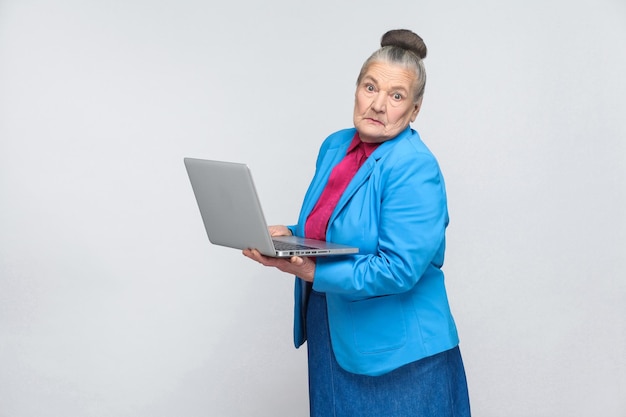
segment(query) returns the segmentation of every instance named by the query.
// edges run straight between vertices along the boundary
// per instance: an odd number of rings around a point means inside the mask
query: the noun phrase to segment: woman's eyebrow
[[[409,91],[405,86],[401,85],[392,85],[389,89],[389,91],[400,91],[404,93],[406,93]],[[369,81],[377,85],[379,84],[378,80],[374,77],[368,74],[363,77],[361,82],[364,82]]]
[[[374,84],[378,84],[378,80],[372,76],[370,75],[366,75],[363,77],[363,81],[367,81],[368,80],[374,83]]]
[[[393,86],[391,89],[391,91],[395,91],[399,92],[406,93],[409,91],[406,87],[402,86]]]

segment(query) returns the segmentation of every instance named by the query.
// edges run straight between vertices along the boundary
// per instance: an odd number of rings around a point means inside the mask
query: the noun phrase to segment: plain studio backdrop
[[[427,88],[422,111],[413,125],[437,156],[447,182],[451,220],[445,269],[452,308],[459,328],[475,417],[626,416],[626,54],[626,5],[622,0],[448,1],[293,2],[285,0],[232,2],[119,0],[0,0],[0,417],[308,416],[306,350],[292,348],[292,277],[246,260],[239,251],[212,246],[208,242],[183,164],[184,156],[245,162],[251,165],[269,224],[295,222],[322,140],[335,130],[351,126],[355,80],[361,65],[387,29],[408,27],[421,35],[429,48]]]

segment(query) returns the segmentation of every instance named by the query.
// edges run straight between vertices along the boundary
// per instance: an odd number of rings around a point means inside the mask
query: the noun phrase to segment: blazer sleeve
[[[444,182],[436,160],[430,152],[413,151],[405,152],[391,160],[381,161],[384,165],[376,175],[372,175],[366,185],[369,192],[358,194],[366,196],[360,200],[356,197],[350,202],[345,216],[359,216],[359,221],[354,221],[355,228],[368,228],[367,236],[371,236],[373,241],[369,242],[365,236],[361,243],[368,248],[367,253],[340,257],[318,258],[313,288],[318,291],[338,294],[351,300],[401,293],[411,290],[424,274],[441,273],[445,244],[445,229],[448,223],[448,215]],[[354,241],[358,242],[359,231],[353,229]],[[346,233],[344,229],[337,233]],[[345,234],[341,239],[346,240]]]

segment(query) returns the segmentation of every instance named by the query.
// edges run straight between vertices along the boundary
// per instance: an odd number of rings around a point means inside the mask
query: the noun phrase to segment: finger
[[[249,257],[253,259],[257,259],[263,256],[255,249],[246,249],[242,251],[244,255]]]
[[[263,264],[265,264],[265,257],[259,252],[255,249],[245,249],[243,252],[244,256],[246,256],[251,259]]]

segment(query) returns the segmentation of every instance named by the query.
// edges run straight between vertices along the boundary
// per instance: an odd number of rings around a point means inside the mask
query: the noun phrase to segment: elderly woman
[[[448,215],[444,182],[436,159],[410,126],[419,113],[426,81],[423,59],[427,49],[419,35],[407,30],[392,30],[383,35],[380,48],[365,61],[357,80],[353,121],[355,127],[331,134],[321,146],[314,177],[306,194],[297,226],[270,226],[271,235],[297,235],[358,246],[359,254],[329,257],[280,259],[265,257],[252,248],[243,254],[259,262],[296,276],[295,340],[296,348],[308,341],[310,410],[312,416],[380,417],[387,416],[470,416],[469,403],[465,373],[458,345],[458,336],[447,298],[442,270]]]

